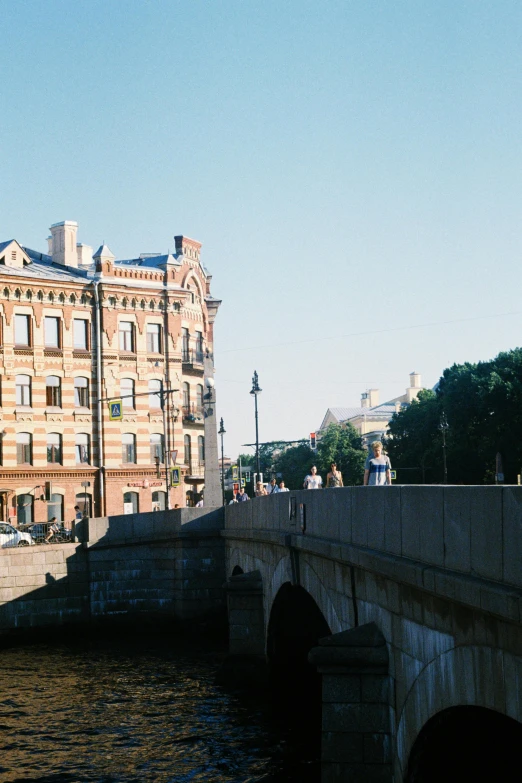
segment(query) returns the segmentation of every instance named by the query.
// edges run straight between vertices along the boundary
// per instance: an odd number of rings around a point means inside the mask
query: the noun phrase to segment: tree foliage
[[[398,469],[398,482],[422,481],[422,467],[426,482],[431,483],[443,481],[443,434],[441,423],[448,422],[445,432],[448,478],[449,483],[479,484],[494,482],[496,453],[500,451],[506,483],[516,483],[516,477],[522,468],[522,348],[517,348],[511,351],[500,353],[496,358],[485,362],[456,365],[444,370],[436,392],[422,391],[416,402],[393,416],[386,445],[393,467]],[[405,469],[416,468],[416,472]]]
[[[306,443],[281,451],[274,461],[274,470],[284,480],[287,487],[291,489],[302,489],[305,476],[310,472],[311,466],[315,464],[326,485],[326,475],[330,470],[330,465],[334,460],[342,474],[345,485],[362,483],[366,453],[362,447],[360,438],[352,425],[345,426],[331,424],[321,438],[318,444],[317,451],[313,451]]]

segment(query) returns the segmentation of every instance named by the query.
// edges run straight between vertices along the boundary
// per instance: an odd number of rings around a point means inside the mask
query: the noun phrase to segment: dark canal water
[[[206,781],[225,783],[317,783],[320,777],[316,754],[294,721],[273,705],[267,695],[236,693],[213,683],[224,654],[220,647],[199,641],[173,641],[172,637],[154,636],[140,641],[128,636],[108,639],[99,635],[95,638],[27,644],[0,649],[0,780],[4,783],[188,783]]]

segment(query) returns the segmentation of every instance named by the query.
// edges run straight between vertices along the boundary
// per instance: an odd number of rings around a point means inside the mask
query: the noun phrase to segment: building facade
[[[205,483],[205,431],[216,423],[213,414],[213,324],[220,302],[210,295],[211,278],[200,261],[201,243],[183,236],[175,236],[175,254],[147,254],[118,262],[105,244],[93,255],[91,247],[77,243],[77,224],[71,220],[52,225],[47,254],[35,251],[12,240],[0,243],[0,332],[1,432],[0,511],[3,519],[16,524],[44,521],[54,516],[65,521],[74,518],[74,505],[94,516],[134,513],[195,504]]]
[[[389,423],[394,413],[400,411],[402,407],[407,406],[416,398],[422,389],[420,373],[412,372],[409,376],[410,383],[404,394],[379,405],[379,389],[369,389],[362,393],[360,407],[348,408],[328,408],[317,434],[318,439],[331,423],[344,425],[342,424],[350,423],[362,438],[363,446],[368,447],[373,441],[382,439],[387,432]]]

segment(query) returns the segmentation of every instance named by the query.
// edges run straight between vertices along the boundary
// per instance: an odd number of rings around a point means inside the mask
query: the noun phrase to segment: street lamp
[[[218,432],[221,438],[221,474],[222,496],[222,504],[225,505],[225,490],[224,467],[224,444],[223,437],[226,432],[224,425],[223,418],[221,418],[220,423],[220,428]]]
[[[213,411],[212,406],[215,402],[214,395],[214,391],[215,383],[213,377],[207,377],[205,380],[207,391],[203,398],[204,416],[207,417],[213,415]]]
[[[444,478],[443,482],[446,486],[447,482],[447,468],[446,445],[446,433],[449,427],[449,426],[445,412],[441,414],[440,427],[442,434],[443,461],[443,468]]]
[[[255,415],[256,437],[256,471],[257,475],[255,483],[260,480],[260,470],[259,447],[258,422],[258,409],[257,398],[262,390],[259,386],[258,379],[258,374],[255,370],[252,381],[252,387],[250,394],[254,396],[255,404]]]

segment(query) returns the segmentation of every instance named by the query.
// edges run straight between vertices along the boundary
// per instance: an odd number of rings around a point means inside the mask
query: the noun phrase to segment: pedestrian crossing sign
[[[244,489],[246,487],[246,483],[245,478],[242,478],[241,481],[241,485]]]
[[[174,487],[178,487],[180,484],[180,468],[178,467],[175,467],[171,468],[171,486]]]
[[[121,421],[123,417],[122,410],[122,400],[120,399],[118,400],[112,400],[109,405],[109,417],[110,421]]]
[[[390,473],[391,480],[396,480],[396,470],[391,470]]]

